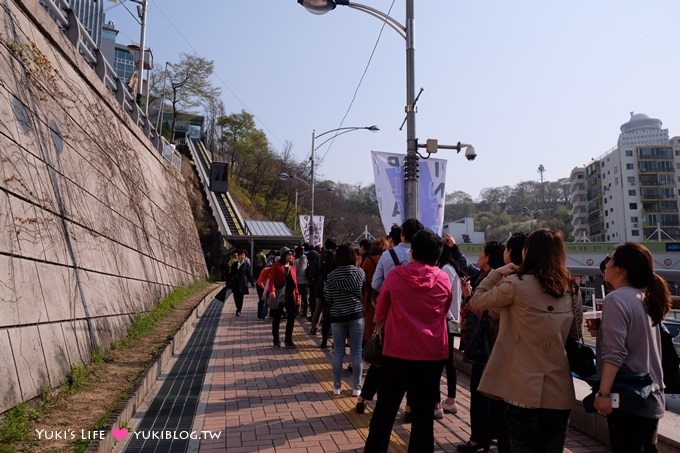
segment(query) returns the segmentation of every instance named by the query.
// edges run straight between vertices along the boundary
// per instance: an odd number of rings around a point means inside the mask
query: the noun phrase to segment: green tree
[[[476,208],[471,196],[467,193],[463,191],[455,191],[445,196],[445,206],[444,221],[445,223],[467,217],[473,216],[476,211]]]

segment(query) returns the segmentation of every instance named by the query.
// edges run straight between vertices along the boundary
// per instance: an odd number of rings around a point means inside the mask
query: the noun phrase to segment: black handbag
[[[569,363],[571,372],[576,374],[578,378],[587,378],[593,376],[596,372],[595,359],[596,359],[594,351],[586,344],[571,337],[568,337],[565,346],[565,348]]]
[[[491,349],[489,340],[490,324],[488,313],[485,309],[482,315],[477,328],[473,336],[465,347],[463,357],[464,361],[468,363],[483,365],[488,361]]]
[[[373,332],[371,336],[366,342],[363,349],[363,357],[366,362],[373,366],[381,366],[383,359],[383,346],[382,333],[380,329],[376,328]]]

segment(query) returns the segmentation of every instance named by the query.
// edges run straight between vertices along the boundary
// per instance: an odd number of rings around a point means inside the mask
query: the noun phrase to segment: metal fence
[[[106,87],[114,96],[116,100],[123,108],[151,142],[160,154],[174,166],[179,169],[181,165],[181,156],[159,133],[135,101],[135,97],[122,82],[93,40],[83,25],[79,21],[67,0],[39,0],[40,4],[47,10],[48,14],[56,23],[68,39],[76,48],[80,54],[95,73],[104,83]]]

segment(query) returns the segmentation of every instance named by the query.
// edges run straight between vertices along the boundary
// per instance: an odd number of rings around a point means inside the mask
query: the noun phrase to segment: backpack
[[[333,251],[328,250],[322,253],[317,261],[317,266],[315,266],[316,291],[317,297],[323,298],[323,292],[327,275],[337,267],[335,263]]]
[[[315,284],[315,262],[319,255],[316,251],[310,249],[305,255],[307,259],[307,267],[305,271],[305,275],[307,279],[309,285],[311,286]]]

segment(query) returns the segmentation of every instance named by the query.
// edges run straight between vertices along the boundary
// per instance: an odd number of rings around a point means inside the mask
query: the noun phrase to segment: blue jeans
[[[345,352],[346,339],[349,338],[353,378],[352,388],[358,391],[361,387],[361,380],[363,364],[362,353],[362,341],[365,321],[363,317],[355,320],[340,322],[335,322],[331,323],[332,334],[334,345],[333,344],[332,362],[334,387],[338,389],[341,385],[342,364]]]

